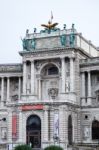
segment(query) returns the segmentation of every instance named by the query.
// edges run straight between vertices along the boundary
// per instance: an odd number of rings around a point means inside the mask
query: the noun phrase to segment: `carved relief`
[[[6,127],[2,127],[1,130],[1,138],[3,139],[7,139],[7,128]]]
[[[70,82],[66,80],[65,86],[66,92],[69,92],[70,90]]]
[[[48,90],[48,95],[53,99],[55,99],[58,94],[58,88],[51,88],[49,89]]]
[[[90,128],[87,126],[85,126],[84,129],[84,137],[85,139],[90,137]]]
[[[14,101],[18,100],[18,80],[16,79],[12,79],[10,85],[11,83],[11,89],[10,87],[11,91],[11,100]]]
[[[19,71],[20,73],[22,70],[22,65],[21,64],[19,65],[10,65],[12,66],[8,65],[6,65],[2,66],[4,65],[0,66],[0,72],[13,72],[11,71],[15,72]]]
[[[18,100],[18,95],[16,95],[18,94],[14,95],[10,98],[12,98],[12,101],[14,101]]]

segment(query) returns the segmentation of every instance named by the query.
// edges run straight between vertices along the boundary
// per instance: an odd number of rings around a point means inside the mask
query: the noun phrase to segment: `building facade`
[[[92,145],[92,147],[97,146],[99,139],[99,55],[98,48],[94,46],[91,42],[86,40],[82,35],[76,31],[73,24],[71,29],[66,29],[65,24],[63,30],[55,27],[54,24],[48,24],[45,29],[40,31],[40,33],[36,33],[36,28],[31,35],[27,29],[26,33],[26,37],[22,40],[23,44],[23,50],[19,53],[22,57],[22,64],[1,64],[0,67],[0,145],[2,150],[4,145],[7,149],[12,150],[15,145],[25,143],[29,144],[33,148],[43,148],[47,146],[55,144],[59,145],[65,149],[73,148],[78,147],[76,148],[83,149],[87,144],[87,147]]]

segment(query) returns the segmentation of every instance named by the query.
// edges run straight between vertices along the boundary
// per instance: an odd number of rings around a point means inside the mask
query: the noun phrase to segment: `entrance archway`
[[[41,119],[36,115],[32,115],[28,117],[26,125],[26,134],[27,138],[26,136],[27,140],[27,144],[31,145],[32,148],[40,148],[41,146]]]
[[[95,120],[92,122],[92,140],[99,140],[99,121]]]

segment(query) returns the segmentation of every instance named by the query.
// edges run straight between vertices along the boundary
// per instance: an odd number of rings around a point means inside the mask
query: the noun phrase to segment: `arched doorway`
[[[92,122],[92,140],[99,140],[99,121],[95,120]]]
[[[40,118],[36,115],[32,115],[28,117],[26,125],[26,134],[27,138],[26,136],[27,140],[27,144],[31,144],[31,147],[34,148],[40,148],[41,146],[41,122]]]
[[[68,144],[71,145],[72,145],[72,119],[71,115],[69,115],[68,120]]]

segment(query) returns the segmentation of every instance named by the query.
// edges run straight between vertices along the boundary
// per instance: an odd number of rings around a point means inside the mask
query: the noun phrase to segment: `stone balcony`
[[[74,92],[71,92],[67,93],[62,93],[60,94],[55,98],[54,99],[50,97],[51,98],[41,99],[43,98],[39,99],[37,95],[30,95],[32,94],[24,95],[22,93],[21,98],[19,101],[18,99],[18,103],[26,103],[24,104],[31,103],[51,103],[56,102],[54,103],[61,102],[65,102],[73,104],[77,104],[76,99],[76,94]]]
[[[99,57],[92,57],[94,58],[82,59],[80,61],[80,65],[89,65],[87,64],[92,65],[93,65],[98,63],[99,65]]]
[[[90,106],[97,107],[98,106],[99,108],[99,102],[96,97],[81,97],[81,106]]]

